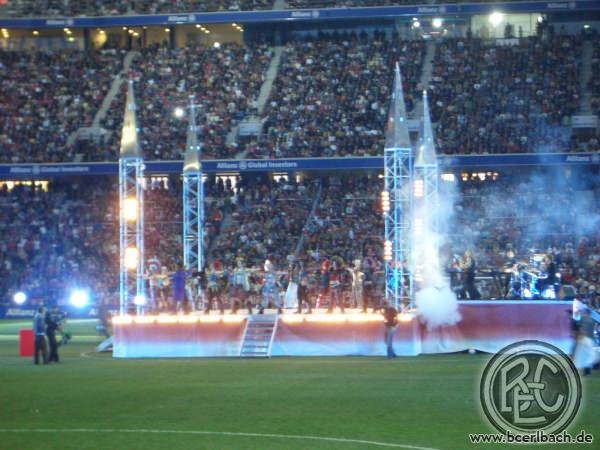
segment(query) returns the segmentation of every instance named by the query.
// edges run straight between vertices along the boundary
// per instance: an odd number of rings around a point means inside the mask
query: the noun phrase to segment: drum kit
[[[528,262],[523,261],[519,261],[505,265],[503,271],[509,275],[509,288],[505,298],[536,299],[556,299],[556,285],[545,283],[548,278],[547,266],[547,255],[543,253],[537,253],[531,250]]]

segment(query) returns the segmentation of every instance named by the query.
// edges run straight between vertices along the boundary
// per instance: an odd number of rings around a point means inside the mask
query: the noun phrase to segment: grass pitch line
[[[382,442],[356,439],[302,435],[270,434],[239,432],[213,431],[185,430],[136,429],[93,429],[85,428],[63,429],[51,429],[39,428],[37,429],[0,429],[0,433],[99,433],[166,434],[205,435],[219,436],[246,437],[281,439],[309,440],[353,444],[360,444],[378,447],[397,448],[413,450],[441,450],[436,448],[414,446],[412,445]]]

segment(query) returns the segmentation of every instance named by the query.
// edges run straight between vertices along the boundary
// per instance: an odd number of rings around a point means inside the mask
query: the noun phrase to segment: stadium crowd
[[[272,9],[274,0],[12,0],[0,6],[0,15],[9,16],[104,16],[130,14],[151,14],[197,12],[230,11]]]
[[[376,32],[372,35],[348,33],[321,34],[317,38],[309,37],[286,44],[279,73],[267,104],[265,116],[265,136],[258,146],[249,149],[249,156],[255,157],[276,156],[328,156],[371,155],[381,153],[383,131],[387,115],[387,106],[391,92],[394,62],[399,61],[402,67],[407,107],[412,108],[418,95],[417,88],[424,56],[424,40],[400,41],[398,36]]]
[[[119,51],[113,50],[91,53],[70,50],[60,51],[13,52],[0,50],[0,85],[2,92],[0,99],[0,162],[11,163],[73,161],[75,148],[66,144],[69,136],[80,128],[90,125],[109,87],[113,75],[121,70],[123,54]]]
[[[570,147],[570,117],[579,107],[580,93],[578,75],[578,59],[581,53],[581,43],[578,37],[551,34],[547,36],[498,41],[473,38],[445,39],[437,44],[431,87],[431,102],[433,119],[438,125],[438,146],[440,152],[453,154],[486,153],[548,152],[567,151]]]
[[[400,62],[408,112],[418,105],[421,89],[427,87],[438,139],[438,152],[447,154],[551,152],[598,149],[597,137],[576,138],[571,134],[570,117],[578,111],[582,95],[579,84],[582,38],[545,32],[542,36],[497,41],[472,37],[439,39],[436,44],[432,78],[426,87],[419,84],[425,55],[425,40],[402,41],[396,34],[335,32],[293,40],[284,45],[281,64],[261,119],[262,133],[257,137],[235,138],[235,127],[242,119],[257,114],[255,104],[274,50],[265,44],[223,44],[219,47],[196,45],[175,49],[155,45],[142,49],[133,61],[130,75],[134,77],[142,148],[146,159],[181,159],[185,143],[186,121],[172,115],[176,107],[185,107],[191,92],[200,108],[198,116],[205,159],[243,156],[248,158],[380,155],[395,60]],[[89,53],[74,50],[63,52],[0,51],[0,83],[7,94],[0,101],[0,162],[114,161],[118,149],[126,87],[114,98],[101,124],[104,136],[79,134],[77,139],[69,139],[76,131],[91,124],[116,74],[121,72],[123,53],[115,49]],[[600,103],[597,76],[600,58],[596,43],[591,66],[590,90],[592,111],[598,111]]]
[[[179,49],[154,46],[143,50],[133,64],[134,68],[131,75],[135,82],[135,92],[138,109],[137,118],[141,130],[140,139],[145,159],[182,159],[185,146],[187,127],[187,114],[182,119],[173,115],[176,108],[186,107],[192,94],[198,107],[198,122],[200,138],[203,144],[203,159],[234,157],[240,151],[233,145],[226,145],[227,134],[252,108],[254,97],[258,95],[266,69],[271,58],[271,50],[265,45],[258,44],[244,47],[236,44],[222,44],[219,48],[195,45]],[[106,152],[94,151],[88,157],[98,160],[114,160],[120,136],[126,87],[124,85],[121,94],[112,102],[110,111],[101,125],[111,132],[111,138],[105,146]]]

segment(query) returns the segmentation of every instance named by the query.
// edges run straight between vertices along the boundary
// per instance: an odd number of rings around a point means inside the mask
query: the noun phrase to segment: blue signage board
[[[0,18],[0,28],[15,28],[36,29],[69,27],[74,28],[98,28],[132,26],[159,26],[183,24],[254,23],[306,21],[351,20],[374,18],[390,18],[407,16],[456,15],[488,14],[493,11],[501,11],[505,13],[552,13],[600,10],[600,0],[578,0],[549,2],[545,1],[482,3],[462,3],[426,5],[414,5],[383,7],[338,8],[298,10],[244,11],[149,15],[132,15],[64,18],[30,18],[22,19]]]
[[[311,158],[252,160],[203,160],[203,171],[207,173],[240,172],[279,172],[383,169],[383,157],[347,157],[343,158]],[[556,153],[554,154],[513,154],[491,155],[446,155],[438,157],[441,168],[450,170],[523,166],[582,165],[600,165],[600,153]],[[67,176],[118,175],[118,163],[96,163],[32,164],[0,164],[0,179],[44,179]],[[150,161],[145,164],[147,174],[158,174],[181,173],[183,165],[182,161]]]

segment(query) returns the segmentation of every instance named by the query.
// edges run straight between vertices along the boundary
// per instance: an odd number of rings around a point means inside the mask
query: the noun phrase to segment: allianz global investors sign
[[[555,346],[539,341],[520,341],[505,347],[490,360],[484,370],[480,384],[480,398],[482,409],[490,423],[503,434],[515,434],[528,435],[541,432],[545,434],[559,434],[575,419],[580,407],[582,388],[579,375],[570,358]]]

